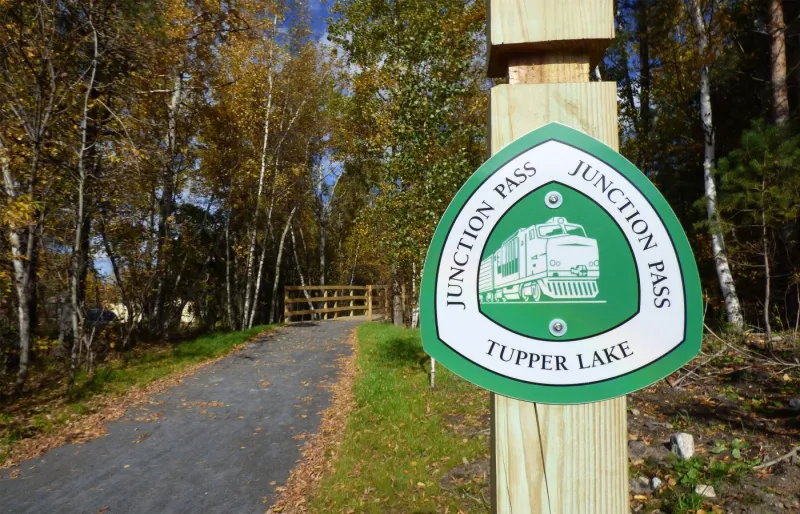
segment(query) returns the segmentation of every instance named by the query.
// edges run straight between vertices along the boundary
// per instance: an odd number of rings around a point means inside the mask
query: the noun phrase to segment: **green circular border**
[[[652,384],[674,372],[690,360],[699,352],[702,338],[702,300],[699,276],[693,253],[680,223],[667,202],[657,189],[633,164],[611,148],[588,135],[559,123],[551,123],[525,135],[504,148],[484,163],[464,184],[453,199],[439,222],[427,254],[423,271],[420,292],[420,322],[423,345],[426,352],[456,374],[481,387],[502,395],[522,400],[550,404],[576,404],[606,400],[624,395]],[[686,320],[685,340],[669,353],[654,362],[628,374],[600,382],[573,386],[555,386],[532,384],[502,376],[479,366],[461,356],[439,339],[435,320],[435,286],[437,269],[447,235],[459,212],[468,199],[481,184],[513,158],[526,151],[550,140],[558,141],[575,147],[603,161],[632,182],[649,201],[662,220],[671,237],[683,273]]]

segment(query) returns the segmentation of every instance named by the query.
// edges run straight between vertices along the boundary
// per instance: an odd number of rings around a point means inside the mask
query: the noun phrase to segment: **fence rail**
[[[387,317],[389,310],[390,287],[383,285],[349,286],[340,285],[322,286],[285,286],[284,291],[284,321],[288,323],[295,321],[301,321],[307,317],[313,319],[329,319],[347,316],[366,315],[371,322],[375,316]]]

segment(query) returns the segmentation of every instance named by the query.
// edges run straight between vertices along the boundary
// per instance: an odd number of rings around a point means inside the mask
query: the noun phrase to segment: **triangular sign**
[[[524,136],[495,154],[468,179],[444,213],[429,248],[422,278],[420,305],[422,338],[425,350],[450,370],[482,387],[502,395],[528,401],[555,404],[571,404],[598,401],[620,396],[651,384],[677,370],[699,352],[702,333],[702,310],[699,278],[691,248],[677,218],[661,194],[635,166],[611,148],[577,130],[553,122]]]

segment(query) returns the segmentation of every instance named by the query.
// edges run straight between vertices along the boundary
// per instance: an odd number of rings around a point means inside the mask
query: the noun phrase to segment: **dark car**
[[[87,323],[95,325],[106,325],[118,321],[117,315],[110,310],[98,308],[91,308],[87,310],[85,319]]]

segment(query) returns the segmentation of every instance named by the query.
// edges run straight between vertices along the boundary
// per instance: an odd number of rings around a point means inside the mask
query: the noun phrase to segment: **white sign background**
[[[552,140],[526,151],[505,164],[479,187],[465,204],[455,220],[445,243],[437,271],[435,305],[439,338],[455,351],[474,363],[501,375],[527,382],[548,385],[580,385],[611,379],[634,371],[666,355],[684,340],[686,327],[685,291],[679,260],[668,232],[656,211],[638,189],[620,173],[595,157],[569,145]],[[480,312],[477,284],[482,253],[492,229],[515,203],[529,193],[551,182],[558,182],[576,190],[591,198],[614,219],[630,243],[638,269],[640,296],[640,311],[625,323],[603,334],[576,341],[548,341],[524,336],[503,328]],[[465,253],[457,246],[465,230],[473,232],[468,223],[484,200],[494,208],[483,229],[479,231],[462,277],[464,294],[459,298],[466,306],[448,306],[448,282],[455,253]],[[633,211],[619,212],[622,202],[613,203],[602,189],[583,179],[581,173],[571,175],[581,161],[595,168],[624,193],[647,223],[657,246],[646,250],[626,219]],[[526,352],[566,357],[567,370],[545,369],[503,361],[498,356],[499,349],[489,356],[490,341]],[[599,351],[626,342],[633,355],[605,365],[580,369],[576,355],[583,354],[583,364],[591,364],[594,351]],[[670,307],[656,308],[649,263],[663,261],[667,281],[660,283],[670,288]],[[508,177],[518,182],[513,173],[526,163],[533,166],[537,172],[502,200],[494,188]],[[551,320],[543,318],[540,323],[548,325]]]

